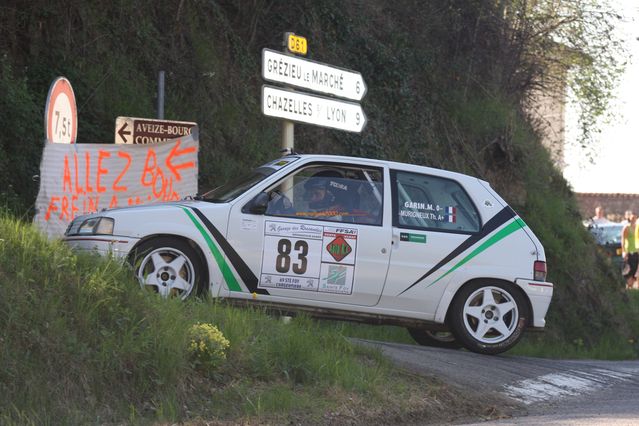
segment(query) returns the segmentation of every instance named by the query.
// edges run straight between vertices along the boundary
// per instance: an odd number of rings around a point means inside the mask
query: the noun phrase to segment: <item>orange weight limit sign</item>
[[[45,108],[45,137],[48,142],[59,143],[75,143],[77,136],[77,108],[73,89],[69,81],[63,77],[58,77],[53,82],[50,87]]]

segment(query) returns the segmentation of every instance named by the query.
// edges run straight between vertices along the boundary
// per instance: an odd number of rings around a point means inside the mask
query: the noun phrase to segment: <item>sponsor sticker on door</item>
[[[339,262],[351,253],[352,249],[346,241],[343,236],[339,235],[328,244],[326,248],[335,261]]]

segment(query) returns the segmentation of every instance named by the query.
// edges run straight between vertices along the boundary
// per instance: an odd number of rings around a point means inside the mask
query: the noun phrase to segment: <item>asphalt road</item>
[[[639,425],[639,361],[608,361],[556,360],[502,355],[496,356],[486,356],[460,350],[454,350],[354,339],[358,343],[379,347],[385,355],[402,367],[417,374],[434,377],[448,384],[485,395],[488,401],[503,401],[502,411],[511,418],[496,421],[463,424],[503,425]]]

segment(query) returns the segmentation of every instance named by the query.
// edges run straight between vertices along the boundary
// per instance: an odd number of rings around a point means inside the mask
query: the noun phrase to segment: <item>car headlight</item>
[[[114,227],[114,219],[105,217],[94,217],[86,220],[82,223],[77,231],[76,235],[112,235]]]
[[[114,226],[114,219],[105,217],[102,217],[97,225],[95,229],[95,234],[107,235],[111,235],[113,234]]]

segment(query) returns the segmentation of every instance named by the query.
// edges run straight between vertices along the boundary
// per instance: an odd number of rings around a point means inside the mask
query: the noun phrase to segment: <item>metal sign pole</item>
[[[282,138],[281,147],[284,155],[292,153],[294,148],[294,124],[292,121],[284,120],[282,123]]]
[[[158,84],[157,113],[157,119],[164,119],[164,100],[165,78],[165,71],[159,71],[158,80]]]
[[[281,148],[283,156],[294,152],[294,122],[285,119],[282,123],[282,131]],[[283,43],[283,52],[286,53],[288,52],[287,46],[288,44],[288,33],[285,33]]]

